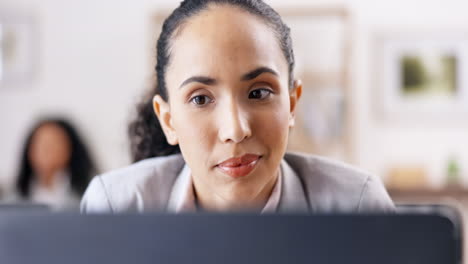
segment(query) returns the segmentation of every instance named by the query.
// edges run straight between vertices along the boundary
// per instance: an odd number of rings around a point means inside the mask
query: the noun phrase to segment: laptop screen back
[[[460,230],[447,218],[435,215],[297,215],[211,215],[207,214],[189,215],[97,215],[84,216],[72,214],[20,213],[0,213],[0,262],[12,264],[105,263],[205,263],[257,263],[262,264],[299,263],[422,263],[426,264],[439,263],[460,263]]]

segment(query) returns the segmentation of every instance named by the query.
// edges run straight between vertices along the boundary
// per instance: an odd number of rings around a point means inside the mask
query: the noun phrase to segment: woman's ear
[[[297,104],[302,94],[302,82],[299,80],[295,80],[293,85],[293,89],[291,90],[289,94],[290,104],[290,114],[289,127],[293,127],[295,124],[295,113]]]
[[[176,145],[178,144],[178,140],[177,135],[172,123],[172,116],[171,116],[169,104],[159,95],[155,95],[153,98],[153,108],[156,115],[160,123],[167,140],[170,145]]]

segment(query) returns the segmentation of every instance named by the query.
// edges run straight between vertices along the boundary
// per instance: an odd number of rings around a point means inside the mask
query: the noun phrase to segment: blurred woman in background
[[[44,119],[34,125],[25,142],[21,156],[19,172],[17,178],[16,187],[17,195],[24,201],[47,205],[54,210],[74,209],[78,208],[81,197],[93,174],[96,173],[96,167],[85,145],[72,125],[67,121],[63,119]]]

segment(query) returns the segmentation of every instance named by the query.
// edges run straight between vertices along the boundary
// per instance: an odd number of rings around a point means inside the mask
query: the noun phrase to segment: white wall
[[[359,165],[383,176],[389,165],[396,164],[421,164],[428,168],[431,183],[440,186],[445,180],[445,168],[447,160],[451,155],[455,155],[464,169],[464,175],[468,178],[468,116],[454,121],[441,120],[419,124],[417,119],[412,122],[386,122],[375,118],[375,109],[372,104],[373,93],[375,89],[379,89],[372,80],[375,73],[372,48],[372,37],[374,32],[380,32],[388,30],[399,31],[426,31],[442,32],[446,30],[457,30],[468,33],[468,17],[465,11],[468,7],[468,2],[464,1],[354,1],[353,6],[356,22],[355,79],[356,107],[359,114],[357,122],[358,134],[357,140]]]
[[[103,171],[126,165],[129,161],[126,137],[126,126],[132,107],[151,77],[151,57],[154,53],[148,43],[156,37],[150,34],[150,17],[156,10],[175,7],[178,1],[135,0],[131,1],[99,0],[62,1],[56,0],[1,0],[0,5],[2,12],[29,12],[37,16],[39,36],[36,43],[39,54],[39,66],[35,80],[24,87],[0,87],[0,182],[11,183],[15,173],[21,144],[27,128],[39,115],[46,113],[62,113],[71,117],[79,125]],[[468,31],[468,2],[462,0],[414,1],[402,0],[384,1],[360,0],[338,1],[304,1],[288,1],[288,6],[297,6],[334,3],[348,5],[354,16],[354,33],[353,84],[355,99],[355,141],[357,165],[383,176],[387,166],[393,163],[410,162],[426,164],[430,169],[431,180],[436,184],[441,183],[446,159],[453,153],[463,161],[465,172],[468,178],[468,119],[448,124],[404,125],[376,120],[373,114],[372,91],[378,89],[372,81],[373,71],[373,58],[371,41],[373,32],[387,29],[402,30],[410,28],[422,30],[452,28]],[[283,0],[267,1],[277,8],[286,6]]]

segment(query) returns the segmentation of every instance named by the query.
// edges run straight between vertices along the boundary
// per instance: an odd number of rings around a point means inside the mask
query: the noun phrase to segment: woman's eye
[[[203,106],[211,102],[211,100],[208,96],[204,95],[199,95],[194,97],[190,100],[191,102],[198,106]]]
[[[259,99],[259,100],[267,98],[272,92],[270,90],[262,88],[263,89],[260,89],[254,90],[249,93],[249,99]]]

